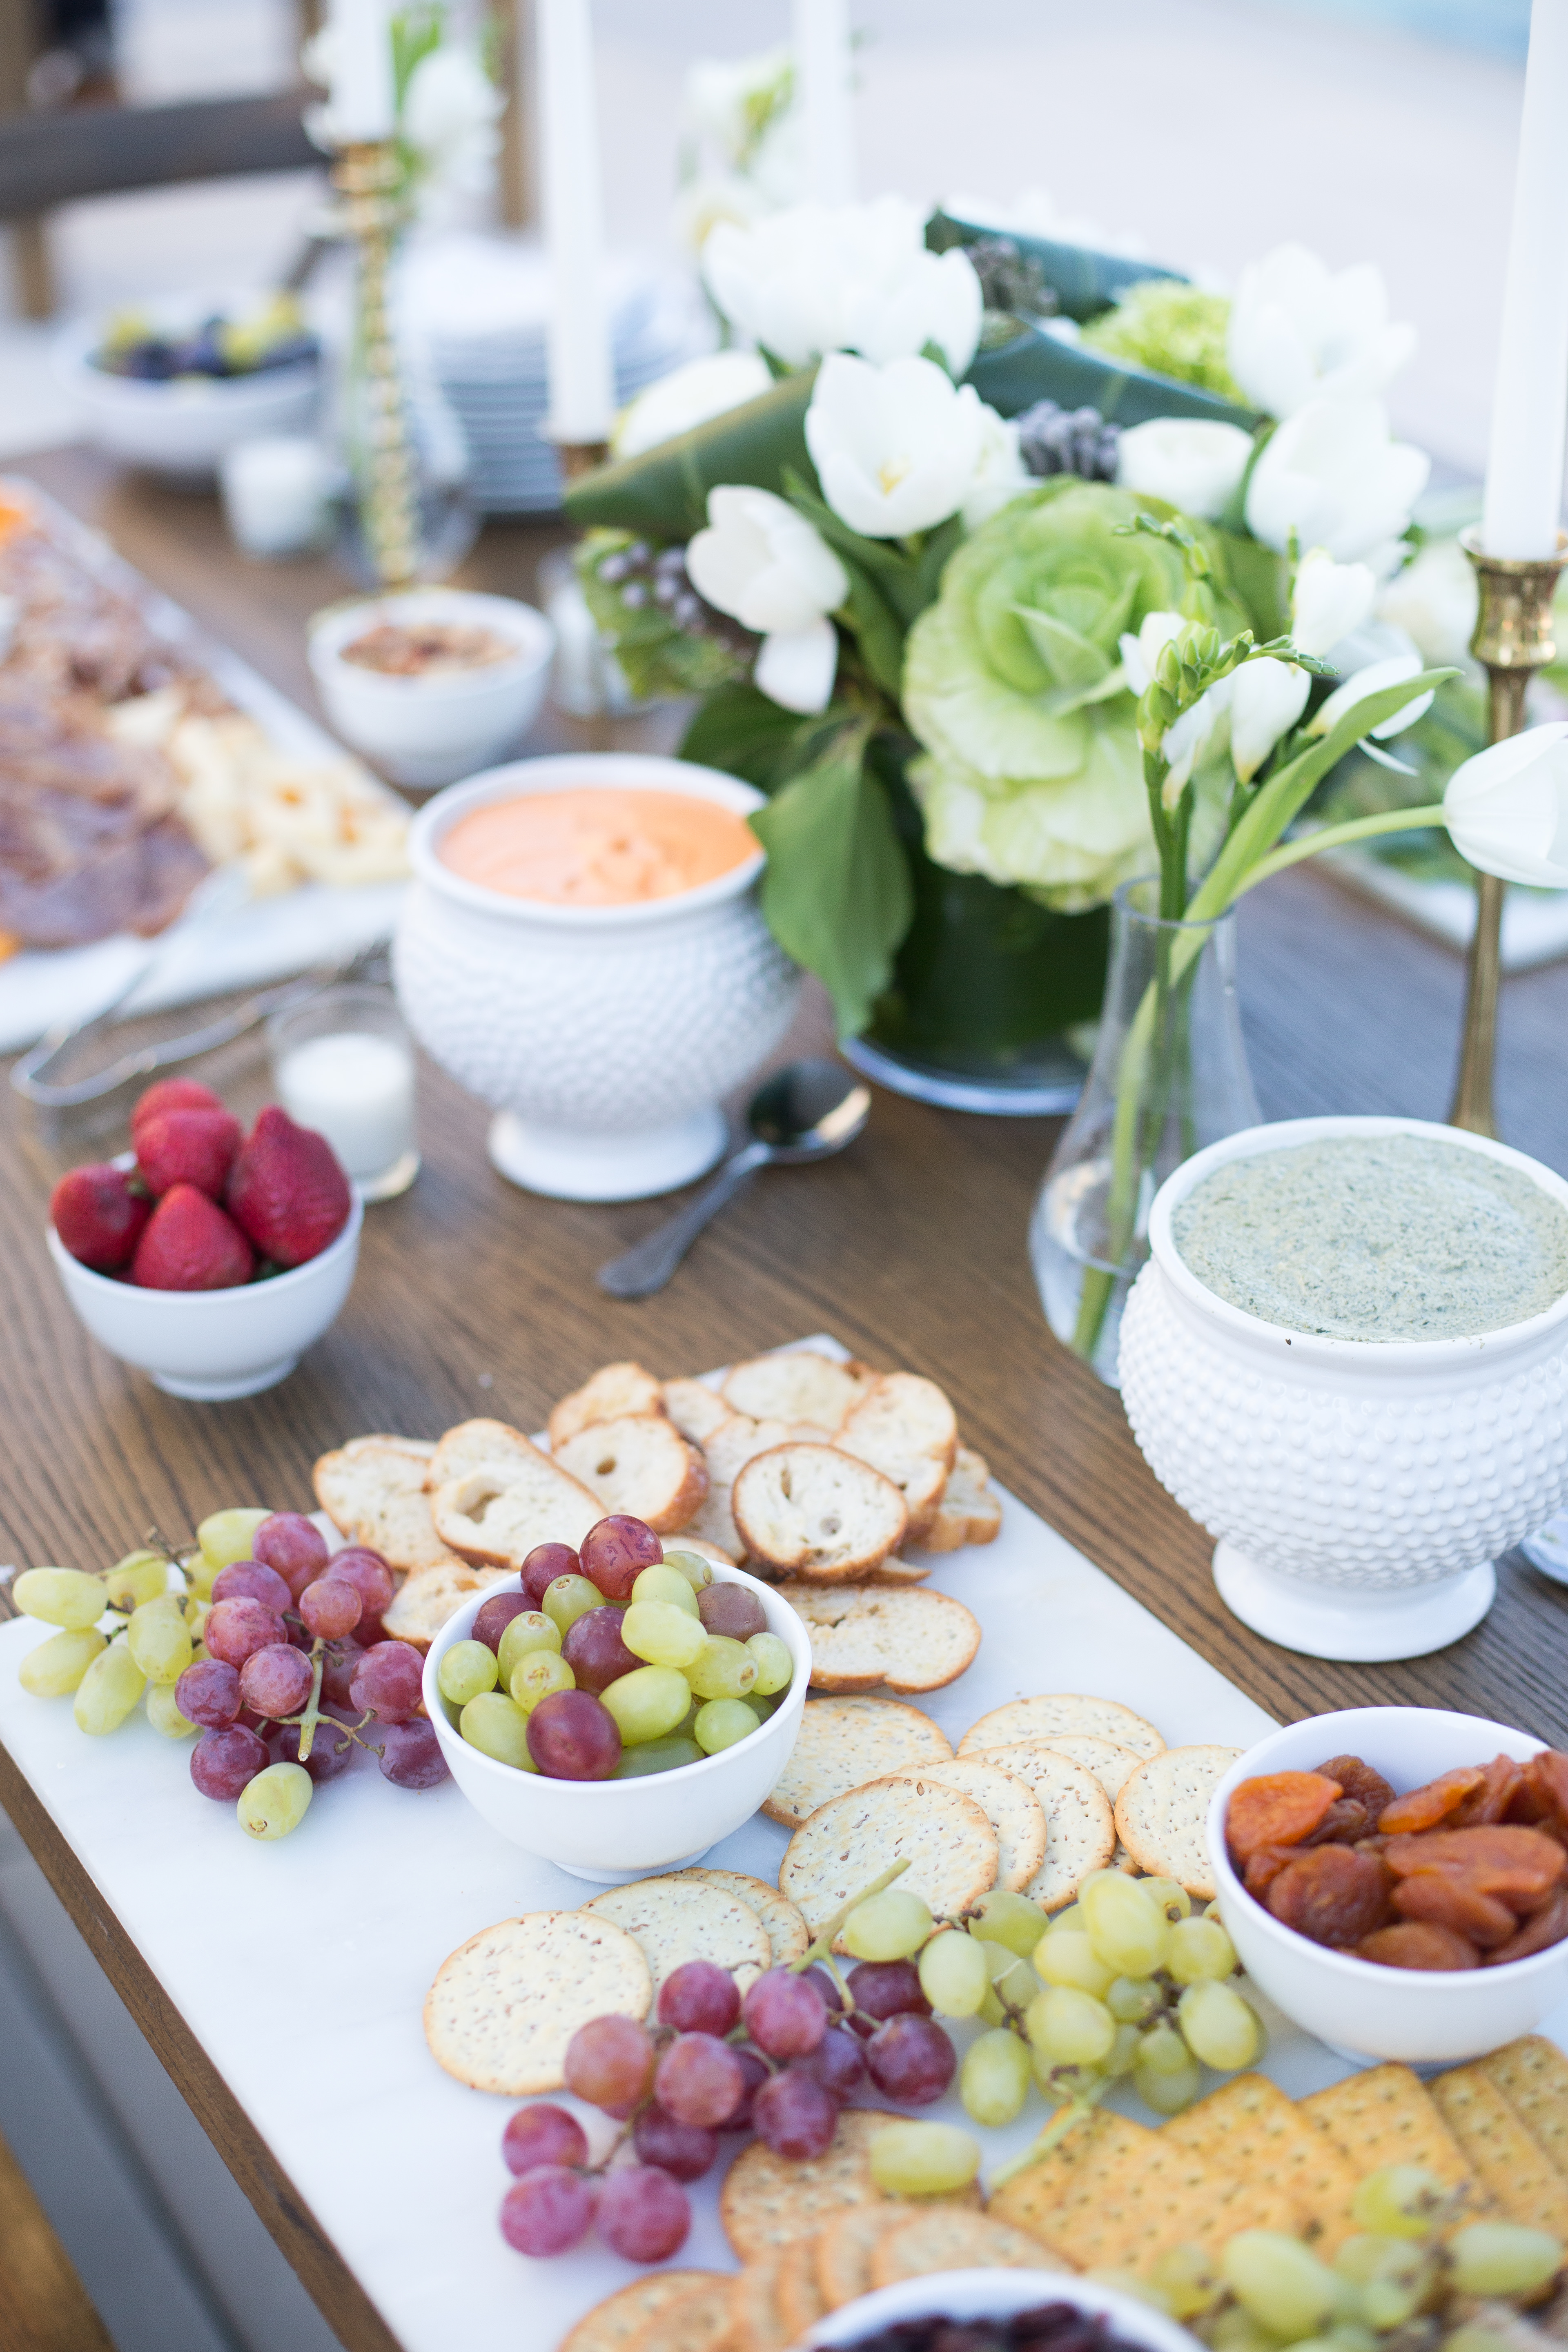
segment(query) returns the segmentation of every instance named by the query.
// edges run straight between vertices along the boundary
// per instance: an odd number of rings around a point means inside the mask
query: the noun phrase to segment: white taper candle
[[[552,288],[548,345],[551,435],[560,442],[590,443],[606,439],[616,412],[614,373],[605,299],[602,211],[592,28],[587,0],[537,0],[537,82],[543,223]]]
[[[330,107],[333,132],[342,145],[390,139],[395,127],[395,94],[388,0],[331,0],[329,19],[331,56]]]
[[[1568,0],[1534,0],[1532,13],[1483,509],[1482,543],[1491,555],[1522,559],[1547,557],[1555,551],[1563,484],[1565,428],[1568,425]]]
[[[851,120],[852,67],[847,0],[794,0],[793,26],[797,101],[802,114],[805,163],[805,196],[818,202],[835,205],[855,201],[856,172]]]

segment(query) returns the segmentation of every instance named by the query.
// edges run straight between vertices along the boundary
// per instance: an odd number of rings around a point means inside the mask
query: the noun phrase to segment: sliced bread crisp
[[[588,1426],[629,1415],[666,1415],[667,1409],[661,1383],[637,1362],[628,1360],[603,1366],[581,1387],[561,1400],[551,1412],[547,1426],[551,1451],[556,1454],[566,1442]]]
[[[779,1591],[807,1624],[812,1648],[811,1687],[834,1694],[859,1693],[883,1685],[901,1694],[931,1691],[956,1680],[973,1661],[982,1639],[979,1622],[963,1604],[942,1593],[840,1584],[822,1586],[789,1581]]]
[[[973,1449],[960,1444],[933,1520],[919,1538],[925,1550],[942,1553],[994,1541],[1001,1530],[1002,1505],[989,1485],[990,1468],[984,1457]]]
[[[957,1422],[951,1403],[937,1383],[914,1373],[896,1372],[884,1375],[846,1417],[836,1436],[835,1444],[869,1464],[898,1486],[906,1502],[910,1540],[919,1543],[935,1520],[957,1451]]]
[[[527,1465],[540,1456],[540,1451],[523,1433],[508,1424],[489,1419],[474,1419],[447,1429],[438,1442],[427,1470],[426,1484],[432,1495],[438,1487],[479,1470],[504,1470],[507,1465]]]
[[[401,1434],[386,1433],[371,1433],[347,1440],[340,1450],[350,1454],[369,1447],[387,1447],[427,1462],[435,1455],[437,1442],[408,1437]]]
[[[661,1410],[658,1414],[630,1414],[593,1423],[552,1449],[552,1459],[598,1496],[605,1512],[635,1516],[658,1534],[672,1533],[696,1516],[707,1494],[709,1475],[702,1453],[682,1437]]]
[[[376,1550],[395,1569],[407,1572],[432,1566],[448,1556],[448,1548],[436,1532],[425,1484],[429,1463],[425,1454],[396,1439],[361,1440],[318,1458],[311,1475],[318,1500],[339,1530],[353,1542]]]
[[[719,1547],[739,1563],[746,1558],[746,1547],[732,1517],[731,1492],[734,1479],[755,1454],[789,1441],[792,1426],[781,1421],[755,1420],[726,1410],[721,1422],[714,1424],[701,1443],[709,1480],[707,1496],[691,1520],[689,1532]]]
[[[731,1369],[722,1384],[722,1394],[731,1410],[752,1418],[814,1423],[829,1435],[836,1432],[876,1383],[878,1376],[863,1364],[837,1361],[813,1349],[800,1349],[770,1354],[743,1361]]]
[[[698,1445],[703,1445],[720,1424],[730,1416],[731,1409],[716,1389],[698,1379],[682,1377],[661,1382],[661,1393],[666,1411],[681,1433]]]
[[[452,1557],[407,1575],[382,1621],[387,1638],[400,1640],[425,1653],[449,1616],[473,1595],[509,1580],[510,1571],[503,1568],[477,1568]]]
[[[843,1696],[807,1699],[793,1750],[763,1810],[770,1818],[795,1828],[827,1801],[878,1777],[915,1772],[930,1764],[952,1760],[952,1747],[940,1727],[921,1711],[893,1700],[878,1697]]]
[[[433,1519],[444,1546],[462,1560],[520,1570],[529,1551],[542,1542],[557,1541],[576,1548],[589,1528],[606,1514],[596,1494],[521,1438],[511,1451],[437,1486],[430,1498]]]
[[[774,1571],[788,1571],[809,1582],[850,1581],[896,1551],[906,1536],[909,1517],[901,1491],[874,1466],[834,1446],[795,1441],[753,1456],[736,1477],[731,1492],[731,1513],[749,1555]]]

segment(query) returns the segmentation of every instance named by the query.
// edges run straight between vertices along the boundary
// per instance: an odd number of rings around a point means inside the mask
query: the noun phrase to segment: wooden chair
[[[0,2137],[0,2340],[9,2352],[113,2352],[112,2343],[77,2273],[5,2140]]]

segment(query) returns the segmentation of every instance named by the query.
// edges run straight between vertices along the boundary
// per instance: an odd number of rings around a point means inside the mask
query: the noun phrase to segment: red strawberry
[[[132,1172],[109,1164],[92,1164],[73,1169],[58,1182],[51,1198],[50,1214],[62,1245],[80,1262],[100,1272],[113,1272],[128,1264],[152,1213],[152,1202],[132,1186]]]
[[[130,1277],[136,1286],[155,1289],[191,1291],[217,1289],[245,1284],[252,1275],[254,1261],[248,1242],[223,1209],[191,1184],[176,1183],[159,1202],[136,1249]]]
[[[151,1194],[159,1199],[177,1182],[190,1183],[214,1200],[220,1199],[242,1139],[241,1122],[223,1108],[173,1108],[141,1121],[134,1131],[139,1167]]]
[[[293,1268],[320,1254],[338,1235],[349,1217],[352,1198],[348,1181],[327,1140],[318,1133],[297,1126],[281,1108],[274,1105],[263,1109],[248,1139],[242,1146],[229,1180],[226,1202],[230,1214],[260,1255],[284,1268]]]
[[[217,1095],[193,1079],[174,1077],[153,1082],[138,1098],[132,1111],[130,1124],[133,1142],[138,1139],[140,1130],[148,1120],[175,1109],[223,1110],[225,1107]]]

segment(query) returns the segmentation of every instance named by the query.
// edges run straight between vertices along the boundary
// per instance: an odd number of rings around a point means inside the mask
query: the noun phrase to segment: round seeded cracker
[[[922,1767],[918,1773],[903,1776],[916,1785],[935,1785],[956,1790],[977,1802],[997,1832],[999,1851],[996,1885],[1012,1892],[1023,1889],[1045,1864],[1047,1842],[1046,1817],[1040,1802],[1028,1784],[984,1758],[976,1756]]]
[[[755,1910],[736,1896],[693,1878],[669,1874],[606,1888],[582,1906],[582,1913],[612,1920],[638,1944],[651,1974],[654,2001],[666,1979],[683,1962],[701,1958],[731,1971],[742,1993],[772,1962],[769,1933]]]
[[[729,2286],[728,2274],[695,2270],[656,2271],[631,2282],[589,2311],[562,2341],[557,2352],[625,2352],[653,2315],[720,2278]]]
[[[732,2280],[729,2274],[713,2273],[652,2310],[627,2341],[625,2352],[731,2352],[734,2342],[731,2309]]]
[[[1005,1745],[1072,1733],[1088,1733],[1132,1749],[1142,1759],[1159,1753],[1166,1744],[1155,1727],[1119,1702],[1083,1695],[1059,1694],[1024,1697],[1008,1703],[980,1718],[963,1736],[957,1750],[961,1756]]]
[[[758,2138],[744,2147],[727,2174],[720,2196],[720,2218],[731,2248],[742,2263],[757,2262],[795,2240],[814,2237],[823,2225],[848,2206],[882,2200],[869,2169],[869,2144],[876,2133],[901,2117],[894,2111],[848,2107],[841,2113],[832,2143],[821,2158],[797,2162],[776,2154]]]
[[[500,1922],[473,1937],[444,1961],[426,2000],[423,2023],[432,2054],[447,2071],[473,2088],[515,2097],[561,2088],[566,2044],[580,2027],[604,2013],[646,2018],[654,1992],[649,1967],[636,1940],[618,1925],[581,1912],[541,1912]]]
[[[783,1966],[802,1956],[810,1945],[810,1933],[798,1909],[790,1900],[764,1880],[727,1869],[693,1866],[674,1875],[703,1883],[747,1906],[757,1914],[769,1938],[773,1966]]]
[[[1043,1807],[1048,1838],[1044,1863],[1022,1891],[1048,1913],[1059,1910],[1074,1899],[1081,1878],[1110,1863],[1116,1845],[1115,1819],[1110,1802],[1096,1775],[1063,1754],[1037,1743],[1026,1741],[985,1751],[983,1760],[1026,1782]]]
[[[780,1889],[797,1904],[814,1935],[894,1862],[907,1861],[910,1867],[896,1883],[903,1889],[921,1895],[934,1915],[955,1916],[995,1885],[999,1849],[996,1832],[973,1797],[907,1778],[882,1778],[831,1800],[795,1832],[780,1868]]]
[[[1000,2267],[1067,2272],[1070,2266],[1049,2253],[1039,2242],[1016,2227],[984,2212],[954,2208],[943,2212],[923,2214],[879,2235],[872,2249],[870,2265],[873,2284],[879,2288],[893,2285],[903,2279],[952,2270]]]
[[[1244,1751],[1217,1745],[1197,1744],[1171,1749],[1146,1760],[1125,1784],[1116,1803],[1115,1826],[1121,1842],[1140,1868],[1152,1875],[1173,1877],[1194,1898],[1212,1900],[1218,1893],[1205,1831],[1209,1802],[1219,1780]]]
[[[952,1759],[951,1743],[936,1723],[918,1708],[879,1697],[848,1696],[807,1698],[791,1757],[762,1811],[790,1828],[797,1827],[827,1801],[877,1778]]]
[[[1125,1746],[1089,1733],[1075,1732],[1045,1737],[1035,1743],[1066,1756],[1098,1778],[1113,1807],[1128,1777],[1144,1759],[1141,1754]]]

